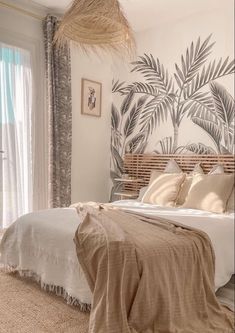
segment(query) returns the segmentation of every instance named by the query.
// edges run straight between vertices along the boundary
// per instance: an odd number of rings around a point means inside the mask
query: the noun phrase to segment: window
[[[0,156],[0,228],[6,228],[18,217],[32,210],[32,137],[31,133],[32,125],[32,84],[31,61],[30,52],[26,50],[5,44],[0,42],[0,149],[2,152]]]

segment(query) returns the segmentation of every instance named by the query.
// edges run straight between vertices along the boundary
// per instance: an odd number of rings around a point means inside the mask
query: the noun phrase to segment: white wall
[[[110,58],[99,58],[94,55],[88,56],[76,48],[72,47],[71,53],[72,71],[72,108],[73,116],[72,157],[72,202],[85,201],[92,201],[107,202],[109,198],[110,184],[110,129],[111,89],[112,75],[110,64]],[[102,113],[100,118],[81,114],[81,78],[85,78],[102,83]]]

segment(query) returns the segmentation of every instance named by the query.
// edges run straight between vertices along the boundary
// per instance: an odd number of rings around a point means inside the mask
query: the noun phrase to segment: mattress
[[[0,247],[0,262],[6,267],[13,267],[22,274],[36,278],[45,289],[55,291],[66,299],[68,303],[79,303],[82,309],[91,303],[91,293],[82,270],[78,262],[73,238],[80,221],[75,208],[58,208],[31,213],[21,217],[12,226],[8,236]],[[212,243],[215,254],[215,284],[217,290],[228,282],[235,271],[234,266],[234,214],[229,214],[219,215],[197,210],[177,208],[169,208],[146,204],[133,200],[122,200],[112,203],[118,208],[146,214],[150,215],[159,216],[202,230],[208,235]]]

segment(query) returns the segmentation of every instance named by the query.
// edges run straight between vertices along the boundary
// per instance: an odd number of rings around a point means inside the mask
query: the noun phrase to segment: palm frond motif
[[[128,94],[131,90],[135,90],[135,93],[144,94],[152,96],[157,96],[160,94],[158,89],[157,87],[147,83],[137,82],[135,82],[129,85],[124,88],[123,87],[122,93],[123,95]]]
[[[190,98],[196,94],[199,90],[210,82],[227,75],[233,74],[235,70],[235,60],[229,61],[229,57],[227,57],[224,61],[221,57],[217,65],[215,60],[208,65],[208,67],[204,66],[201,72],[197,74],[187,86],[185,89],[185,97]]]
[[[168,111],[171,107],[175,99],[175,95],[174,94],[170,94],[168,95],[164,95],[158,96],[154,98],[147,103],[146,104],[144,109],[142,112],[140,119],[140,124],[142,125],[141,130],[148,133],[148,135],[152,134],[153,131],[156,127],[159,124],[166,121],[168,116]]]
[[[117,130],[119,126],[120,120],[120,115],[118,110],[114,104],[112,102],[111,115],[111,125],[112,129]]]
[[[113,161],[115,172],[116,172],[121,175],[123,172],[123,160],[119,153],[119,152],[116,147],[115,148],[112,144],[111,149],[111,155],[113,159]]]
[[[121,143],[122,135],[119,130],[120,119],[120,115],[118,110],[114,104],[112,104],[111,113],[111,145],[112,145],[117,149],[119,149],[121,147]]]
[[[211,52],[212,48],[215,43],[210,44],[211,34],[202,44],[199,36],[195,47],[194,42],[192,42],[190,48],[187,48],[185,58],[182,54],[181,59],[181,68],[176,64],[175,63],[176,72],[174,75],[177,83],[180,89],[186,84],[190,83],[191,81],[198,72],[203,64],[207,61],[207,59]]]
[[[121,82],[118,80],[116,81],[112,80],[112,93],[119,93],[123,94],[122,93],[125,88],[125,87],[122,86],[125,84],[125,81]]]
[[[225,125],[229,127],[232,123],[234,119],[235,106],[235,102],[233,98],[223,86],[218,83],[214,81],[210,83],[210,87],[214,102],[215,109],[218,116]]]
[[[189,99],[189,101],[193,101],[200,105],[200,104],[211,110],[214,109],[214,104],[213,99],[210,94],[210,92],[198,92]]]
[[[233,124],[235,117],[235,102],[233,98],[223,86],[218,83],[214,81],[210,83],[210,87],[214,102],[217,117],[221,121],[222,125],[224,128],[224,140],[227,151],[233,152],[234,140],[233,136],[230,135],[232,126],[233,128]]]
[[[133,153],[140,154],[144,153],[145,149],[147,145],[146,135],[143,133],[139,133],[130,140],[127,143],[125,148],[125,152],[128,153]]]
[[[129,109],[131,104],[134,99],[135,93],[135,89],[133,88],[124,99],[120,108],[120,112],[122,116],[126,114],[126,111],[127,113]]]
[[[159,61],[158,57],[156,61],[151,53],[150,55],[144,54],[144,56],[140,56],[138,60],[132,63],[135,67],[133,68],[131,72],[140,72],[144,77],[150,85],[156,86],[159,90],[160,91],[164,93],[173,93],[174,89],[173,79],[171,78],[170,77],[167,70],[165,70],[164,66],[160,64],[160,59]]]
[[[133,132],[137,124],[139,118],[140,112],[141,112],[144,105],[148,96],[142,96],[132,108],[126,121],[124,128],[124,134],[126,138],[130,136]]]
[[[196,95],[182,103],[183,106],[181,112],[181,119],[186,116],[190,118],[194,116],[209,120],[216,122],[216,117],[213,100],[209,92],[198,92]]]
[[[158,58],[154,59],[153,55],[145,54],[132,63],[133,67],[132,72],[140,73],[146,80],[129,84],[118,81],[113,81],[113,92],[123,96],[123,101],[118,111],[113,105],[112,114],[112,166],[116,173],[120,173],[123,167],[122,157],[125,152],[136,153],[143,153],[147,147],[148,138],[153,132],[156,127],[170,118],[173,126],[173,135],[162,139],[157,143],[156,152],[167,153],[180,153],[184,151],[200,154],[226,153],[234,153],[234,100],[224,87],[215,82],[218,78],[235,73],[235,61],[228,58],[208,62],[214,44],[210,36],[203,40],[199,38],[190,44],[185,53],[181,57],[181,63],[175,66],[174,81]],[[215,149],[207,146],[202,143],[187,145],[183,147],[178,145],[180,125],[187,116],[192,122],[206,132],[214,143]],[[208,84],[210,91],[205,89]],[[177,88],[173,87],[176,81]]]
[[[202,143],[196,143],[198,144],[192,143],[194,144],[190,144],[186,146],[185,145],[186,150],[187,150],[195,154],[204,154],[202,155],[208,154],[206,155],[211,154],[216,154],[216,151],[210,147],[205,145]]]
[[[174,143],[173,138],[174,137],[170,136],[162,139],[157,142],[156,146],[159,146],[159,149],[155,149],[154,152],[158,154],[172,154],[176,153],[174,151],[173,145]]]
[[[194,123],[206,131],[208,135],[212,138],[216,146],[217,146],[218,152],[220,152],[220,148],[222,137],[222,133],[221,128],[218,124],[213,122],[213,121],[202,119],[198,117],[193,117],[192,119],[193,123]]]

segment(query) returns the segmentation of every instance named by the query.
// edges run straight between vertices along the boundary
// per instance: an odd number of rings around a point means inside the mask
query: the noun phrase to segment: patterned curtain
[[[70,205],[71,201],[71,163],[72,129],[71,85],[71,71],[70,52],[69,47],[58,48],[53,42],[54,36],[59,24],[58,18],[48,15],[43,22],[43,26],[45,49],[46,75],[47,83],[47,104],[49,124],[49,207],[65,207]]]

